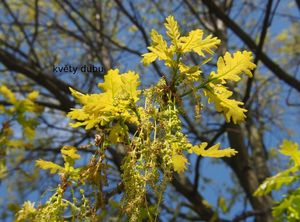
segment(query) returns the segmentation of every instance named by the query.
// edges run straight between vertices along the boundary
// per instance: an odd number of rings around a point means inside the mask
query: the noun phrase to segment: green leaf
[[[251,52],[247,51],[243,51],[243,52],[238,51],[233,54],[233,56],[228,52],[225,53],[224,57],[219,57],[217,64],[218,69],[217,73],[213,72],[209,75],[212,80],[214,78],[222,81],[222,84],[226,83],[226,80],[237,81],[241,79],[239,75],[243,73],[247,74],[250,77],[252,77],[251,69],[252,71],[256,66],[253,62],[252,64],[253,57]]]
[[[247,110],[240,107],[244,103],[230,98],[231,97],[233,93],[230,91],[224,86],[219,84],[209,83],[209,87],[204,89],[204,92],[208,99],[209,104],[211,102],[215,103],[216,109],[219,112],[223,112],[226,122],[230,122],[231,119],[236,124],[244,121],[246,117],[244,113],[248,111]]]
[[[190,32],[189,32],[188,36],[179,38],[181,50],[184,53],[188,52],[193,51],[199,55],[200,56],[205,57],[204,53],[202,52],[204,51],[210,54],[214,54],[213,53],[212,49],[216,48],[220,43],[221,41],[217,38],[210,35],[203,39],[203,31],[199,29],[197,29]]]
[[[138,101],[139,97],[138,97],[141,92],[142,91],[138,90],[138,86],[140,85],[139,76],[139,75],[132,71],[128,71],[128,72],[121,75],[121,79],[123,86],[122,84],[122,88],[135,102]]]
[[[283,185],[288,185],[296,181],[297,179],[298,178],[293,175],[298,169],[298,167],[292,167],[275,175],[275,176],[268,178],[262,183],[254,193],[253,195],[256,196],[260,196],[265,195],[271,192],[271,191],[280,189]]]
[[[32,101],[35,101],[39,95],[39,92],[37,91],[33,91],[27,95],[27,98]]]
[[[290,156],[294,162],[295,165],[300,166],[300,152],[298,148],[298,144],[288,140],[283,140],[283,142],[280,146],[280,151],[283,155]]]
[[[178,45],[180,36],[179,27],[177,22],[174,18],[173,16],[168,16],[166,19],[166,21],[165,26],[167,30],[167,34],[170,38],[173,44],[176,46]]]
[[[237,152],[237,151],[231,148],[222,149],[222,150],[219,149],[220,145],[219,143],[214,145],[211,147],[207,149],[204,149],[207,147],[208,143],[204,142],[191,148],[190,152],[193,152],[197,154],[198,155],[209,157],[213,157],[217,158],[224,157],[230,157],[236,154]]]
[[[112,97],[116,96],[121,90],[122,82],[121,77],[119,74],[119,70],[117,69],[113,69],[115,70],[109,70],[107,74],[104,77],[104,82],[98,84],[98,87],[104,90],[104,92],[106,92],[111,93]]]
[[[0,94],[2,94],[10,103],[14,104],[17,100],[14,94],[9,88],[4,85],[0,86]]]
[[[48,161],[46,161],[41,159],[36,161],[36,166],[42,169],[46,170],[50,170],[51,175],[52,174],[56,174],[54,173],[60,172],[58,173],[64,172],[64,168],[52,162]]]
[[[62,155],[65,157],[69,157],[74,160],[80,159],[80,155],[78,154],[77,153],[77,149],[75,147],[71,146],[63,146],[63,148],[61,150]]]

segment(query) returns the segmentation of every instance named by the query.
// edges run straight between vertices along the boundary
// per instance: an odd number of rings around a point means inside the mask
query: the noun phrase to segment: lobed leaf
[[[27,98],[32,101],[35,101],[38,96],[39,96],[39,92],[37,91],[33,91],[27,95]]]
[[[275,175],[275,176],[268,178],[262,183],[254,193],[253,195],[256,196],[260,196],[265,195],[269,193],[273,190],[277,190],[281,188],[284,185],[288,185],[296,181],[297,179],[298,178],[293,175],[298,169],[298,167],[292,167]]]
[[[104,90],[104,92],[111,93],[112,97],[116,96],[121,90],[122,82],[120,74],[118,69],[113,69],[115,70],[109,70],[107,74],[104,77],[104,82],[98,84],[98,87]]]
[[[179,28],[177,21],[175,20],[173,16],[168,16],[166,19],[166,21],[165,26],[167,30],[167,34],[170,38],[173,44],[177,47],[179,42],[180,35]]]
[[[233,56],[228,52],[225,53],[224,57],[219,57],[218,61],[217,62],[217,73],[213,72],[210,74],[210,78],[214,78],[220,80],[221,80],[222,84],[226,83],[226,80],[237,81],[241,79],[239,75],[243,73],[247,74],[250,77],[252,77],[251,69],[252,70],[257,66],[251,61],[253,60],[252,53],[247,51],[243,51],[243,52],[238,51],[233,54]]]
[[[294,163],[296,166],[300,166],[300,150],[298,148],[298,144],[294,142],[287,140],[283,140],[282,144],[280,146],[280,152],[283,154],[287,156],[290,156],[294,162]]]
[[[190,153],[191,151],[199,155],[209,157],[213,157],[217,158],[224,157],[230,157],[236,154],[237,152],[237,151],[231,148],[222,149],[222,150],[219,149],[220,145],[219,143],[214,145],[211,147],[207,149],[204,149],[207,147],[208,143],[204,142],[191,148]]]
[[[14,104],[17,100],[14,94],[9,88],[4,85],[0,86],[0,94],[2,94],[10,103]]]
[[[246,118],[245,113],[247,110],[239,107],[243,105],[243,102],[237,101],[233,99],[230,99],[233,93],[226,88],[225,86],[214,84],[209,84],[210,88],[208,88],[204,89],[204,93],[208,97],[208,101],[211,103],[211,102],[215,103],[216,109],[219,112],[223,112],[226,120],[226,122],[230,122],[231,118],[235,124],[242,122]]]
[[[61,152],[63,156],[67,156],[74,160],[80,159],[80,155],[78,154],[77,153],[77,149],[75,147],[71,146],[63,146],[63,149],[62,147]]]
[[[36,166],[42,169],[46,170],[50,170],[51,175],[52,174],[56,174],[55,173],[59,172],[59,173],[64,171],[64,168],[52,162],[48,161],[46,161],[41,159],[36,161]]]
[[[189,32],[188,36],[184,37],[182,37],[178,40],[180,41],[179,45],[181,49],[182,53],[186,53],[192,51],[196,53],[200,56],[205,57],[205,55],[202,51],[209,53],[209,54],[213,54],[213,53],[212,49],[217,48],[217,45],[219,45],[221,41],[218,38],[214,37],[213,39],[211,35],[210,35],[204,39],[202,39],[203,37],[203,31],[199,29],[197,29],[190,32]]]

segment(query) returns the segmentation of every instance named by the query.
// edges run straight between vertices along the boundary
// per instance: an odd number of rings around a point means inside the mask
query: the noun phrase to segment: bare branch
[[[225,23],[239,38],[244,41],[247,46],[252,50],[254,50],[256,54],[257,52],[258,47],[256,44],[246,32],[241,28],[227,15],[213,2],[215,1],[207,0],[202,0],[203,3],[207,6],[209,10]],[[300,92],[300,81],[293,77],[285,71],[275,62],[267,55],[263,52],[261,52],[260,58],[262,62],[266,65],[266,67],[274,73],[278,78],[286,83],[290,86],[294,88],[299,92]]]

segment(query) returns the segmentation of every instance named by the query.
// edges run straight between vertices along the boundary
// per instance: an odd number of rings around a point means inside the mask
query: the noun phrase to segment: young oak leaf
[[[43,160],[41,159],[36,161],[36,166],[37,166],[45,170],[50,170],[51,175],[52,174],[59,173],[66,173],[70,175],[73,179],[78,179],[80,170],[80,168],[74,168],[75,160],[79,159],[81,155],[77,154],[77,150],[75,147],[69,146],[65,146],[61,149],[61,153],[64,160],[64,167],[62,167],[52,162]]]
[[[198,145],[194,146],[193,146],[189,152],[193,152],[197,154],[198,155],[209,157],[213,157],[217,158],[224,157],[230,157],[236,154],[237,152],[237,151],[231,148],[222,149],[222,150],[219,149],[220,145],[219,143],[214,145],[211,147],[207,149],[204,149],[207,147],[208,143],[205,142]]]
[[[253,63],[252,62],[253,58],[252,53],[247,51],[243,51],[243,52],[238,51],[233,54],[233,56],[228,52],[226,52],[223,58],[221,57],[220,56],[217,62],[217,73],[213,72],[210,74],[210,78],[214,78],[220,80],[222,84],[226,83],[226,80],[237,81],[241,79],[239,75],[243,73],[247,74],[250,77],[252,77],[251,69],[252,70],[257,66]]]
[[[72,119],[75,119],[81,121],[87,120],[89,117],[89,116],[86,112],[85,113],[83,109],[72,109],[68,114],[67,116]],[[73,123],[72,125],[74,125]]]
[[[75,147],[71,146],[63,146],[63,148],[61,150],[62,155],[66,157],[69,157],[74,160],[80,159],[80,155],[78,154],[77,153],[77,149]]]
[[[0,94],[2,94],[9,102],[13,104],[17,102],[17,100],[14,94],[9,88],[4,85],[3,85],[1,86],[0,87]]]
[[[225,86],[218,84],[218,85],[210,83],[208,88],[205,88],[204,91],[205,94],[208,98],[208,102],[211,103],[211,102],[215,103],[216,109],[219,112],[223,112],[226,122],[230,122],[231,118],[235,125],[236,124],[242,122],[246,118],[245,113],[247,110],[239,107],[243,105],[243,102],[237,101],[233,99],[229,99],[229,97],[231,97],[233,93],[231,91],[227,90]]]
[[[52,174],[56,174],[57,172],[62,173],[60,172],[64,172],[64,168],[50,161],[46,161],[41,159],[36,161],[36,166],[42,169],[46,170],[50,170],[51,175]]]
[[[254,193],[253,195],[256,196],[260,196],[265,195],[269,193],[273,190],[277,190],[281,188],[282,186],[291,184],[292,183],[296,181],[297,181],[297,177],[293,176],[299,169],[299,167],[298,166],[294,166],[277,174],[273,176],[268,178],[261,184],[260,185]]]
[[[167,54],[166,52],[168,51],[167,44],[162,35],[160,35],[157,31],[153,29],[151,32],[151,33],[152,44],[148,48],[150,52],[142,55],[143,57],[142,62],[144,63],[142,64],[148,65],[152,62],[158,58],[158,59],[163,60],[167,60],[168,58]]]
[[[281,153],[287,156],[290,156],[294,162],[296,166],[300,166],[300,150],[298,148],[298,144],[288,140],[283,140],[282,144],[280,146],[280,153]]]
[[[170,38],[175,47],[177,47],[179,43],[180,33],[179,31],[179,27],[177,21],[175,20],[173,16],[168,16],[166,19],[166,23],[164,24],[167,30],[167,34]]]
[[[125,94],[126,94],[136,102],[139,98],[138,97],[141,91],[137,89],[140,84],[139,79],[139,75],[136,73],[132,71],[128,71],[128,72],[121,75],[120,74],[118,69],[114,69],[116,70],[109,70],[107,75],[105,75],[103,83],[99,83],[98,86],[103,89],[106,94],[107,92],[107,95],[112,96],[112,100],[116,98],[117,97],[123,97],[125,92]]]
[[[143,57],[142,62],[144,65],[148,65],[153,62],[157,59],[166,61],[165,64],[169,67],[173,67],[175,62],[172,58],[177,50],[181,53],[185,53],[193,51],[199,55],[205,57],[204,51],[210,54],[214,54],[212,49],[216,48],[220,41],[219,39],[210,35],[203,39],[203,31],[199,29],[191,31],[187,36],[180,37],[179,27],[177,22],[173,16],[168,16],[166,20],[165,26],[167,30],[167,34],[170,38],[172,42],[171,46],[168,48],[167,42],[163,38],[163,36],[159,34],[154,30],[151,31],[151,35],[152,43],[148,48],[150,52],[142,55]]]
[[[72,119],[79,121],[80,122],[74,123],[70,123],[70,126],[73,127],[85,126],[85,129],[90,129],[94,127],[99,124],[103,126],[106,124],[115,117],[116,117],[115,113],[119,110],[120,104],[114,104],[114,100],[111,93],[105,93],[107,92],[104,93],[87,95],[89,96],[85,98],[89,101],[80,109],[73,109],[69,112],[67,116]]]
[[[81,104],[86,104],[89,100],[90,95],[86,94],[88,95],[82,94],[84,93],[79,92],[74,89],[70,87],[69,88],[69,89],[71,93],[71,95],[77,99]]]
[[[213,54],[213,53],[212,49],[217,48],[217,45],[219,45],[221,41],[217,38],[210,35],[203,39],[203,31],[199,29],[197,29],[190,32],[189,32],[188,36],[184,37],[182,37],[178,40],[180,41],[179,45],[181,49],[182,53],[193,51],[199,55],[200,56],[205,57],[205,55],[202,51],[209,53],[209,54]]]
[[[128,72],[121,75],[121,80],[123,84],[122,88],[130,97],[131,98],[136,102],[139,100],[139,97],[138,97],[141,92],[142,91],[138,90],[138,86],[140,85],[139,76],[139,75],[132,71],[128,71]]]
[[[104,77],[104,82],[98,84],[98,87],[104,90],[104,92],[111,93],[112,97],[116,96],[120,92],[122,88],[120,87],[123,85],[120,74],[118,69],[113,69],[115,70],[109,70],[107,74]]]
[[[148,52],[150,53],[146,53],[141,56],[143,56],[142,63],[147,66],[149,65],[157,59],[157,55],[152,52]]]
[[[37,91],[33,91],[27,95],[27,98],[32,101],[35,101],[38,96],[39,96],[39,92]]]
[[[237,101],[233,99],[223,98],[225,99],[220,99],[222,100],[221,103],[220,103],[223,108],[224,114],[226,121],[226,122],[230,122],[230,119],[232,119],[233,123],[236,124],[244,121],[246,117],[245,112],[247,112],[247,110],[240,107],[242,104],[243,106],[243,102]]]

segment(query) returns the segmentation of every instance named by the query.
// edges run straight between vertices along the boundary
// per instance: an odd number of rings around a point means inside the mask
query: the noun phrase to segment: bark
[[[253,124],[250,120],[250,118],[248,118],[247,125],[247,137],[249,141],[251,147],[252,153],[252,157],[253,165],[255,166],[255,170],[258,178],[259,183],[262,183],[266,178],[270,176],[270,172],[267,165],[267,152],[263,142],[263,136],[261,132],[259,131],[258,127]]]
[[[252,195],[259,185],[260,184],[258,176],[255,171],[254,166],[250,159],[249,155],[247,151],[247,148],[244,143],[245,140],[242,132],[242,128],[238,125],[228,124],[228,139],[231,147],[237,150],[238,154],[233,157],[226,159],[227,164],[230,166],[235,173],[241,185],[244,190],[246,195],[254,209],[263,212],[262,216],[257,216],[256,221],[259,222],[271,222],[272,220],[271,210],[272,204],[272,200],[269,196],[259,197],[255,197]]]

